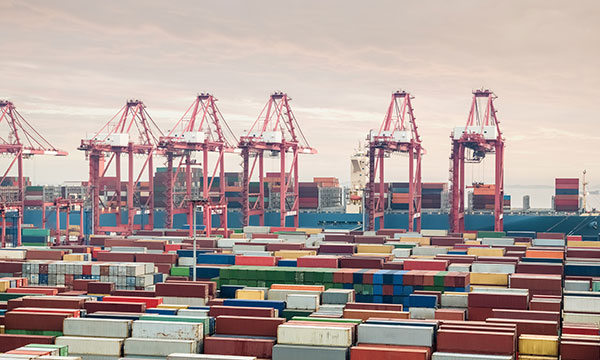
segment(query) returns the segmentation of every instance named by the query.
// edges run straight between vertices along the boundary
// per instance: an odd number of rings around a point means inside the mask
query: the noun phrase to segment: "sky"
[[[200,92],[209,91],[219,99],[219,108],[237,136],[249,128],[274,90],[284,91],[293,99],[291,104],[303,132],[319,154],[302,156],[300,163],[300,181],[308,181],[314,176],[336,176],[346,184],[350,178],[350,155],[370,129],[379,128],[394,90],[403,89],[414,95],[413,104],[426,153],[423,162],[423,181],[447,181],[448,175],[451,129],[466,123],[472,90],[482,87],[493,90],[498,97],[495,104],[506,141],[505,178],[507,189],[539,186],[551,192],[555,177],[579,177],[586,168],[592,189],[600,183],[599,153],[600,39],[600,4],[596,1],[412,1],[178,1],[5,1],[0,2],[2,45],[0,60],[0,97],[14,102],[20,113],[56,147],[70,152],[67,158],[40,157],[26,161],[25,172],[37,184],[56,184],[68,180],[87,180],[88,170],[85,154],[77,149],[81,139],[96,132],[131,98],[143,100],[151,116],[165,132],[171,128]],[[388,159],[388,181],[401,181],[407,179],[406,158],[398,156]],[[467,170],[467,182],[493,180],[493,156],[482,165]],[[229,171],[239,170],[240,159],[235,154],[225,160]],[[269,159],[266,170],[276,170],[278,161]]]

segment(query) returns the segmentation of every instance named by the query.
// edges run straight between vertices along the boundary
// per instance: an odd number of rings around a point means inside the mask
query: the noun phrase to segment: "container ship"
[[[0,256],[0,359],[98,360],[127,359],[204,360],[297,360],[309,357],[315,360],[404,359],[416,360],[575,360],[600,358],[600,246],[596,215],[585,211],[586,178],[556,178],[552,209],[511,208],[511,195],[504,193],[503,140],[494,111],[471,111],[467,125],[453,130],[450,182],[421,182],[420,158],[423,153],[408,92],[393,92],[392,100],[380,132],[370,132],[368,143],[350,156],[351,184],[343,187],[336,176],[314,177],[311,182],[299,182],[298,156],[317,153],[302,134],[285,93],[273,93],[251,130],[238,139],[232,139],[211,94],[201,93],[169,134],[157,130],[142,101],[132,99],[96,134],[80,141],[89,163],[89,181],[53,186],[36,186],[22,173],[22,159],[33,155],[66,156],[41,138],[36,145],[11,142],[0,148],[13,156],[20,176],[2,178],[0,189],[2,224]],[[464,163],[477,163],[488,154],[497,157],[494,184],[464,184]],[[394,152],[409,156],[408,182],[386,182],[382,163]],[[4,100],[1,115],[16,128],[25,125],[13,104]],[[494,94],[483,90],[473,92],[473,110],[481,100],[490,107]],[[224,158],[241,157],[241,172],[225,172]],[[280,172],[264,172],[264,157],[279,157]],[[153,157],[164,157],[166,165],[154,168]],[[493,118],[473,119],[475,113],[493,114]],[[144,129],[137,135],[113,129]],[[217,156],[212,165],[207,153]],[[31,136],[40,134],[23,128]],[[203,157],[198,163],[192,153]]]

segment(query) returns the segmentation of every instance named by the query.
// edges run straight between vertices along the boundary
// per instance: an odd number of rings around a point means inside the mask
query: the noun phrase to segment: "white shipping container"
[[[321,292],[319,291],[296,290],[274,289],[269,289],[268,292],[267,297],[268,295],[268,300],[285,301],[286,301],[288,295],[292,294],[315,295],[319,295],[320,297]]]
[[[468,308],[468,294],[455,294],[443,293],[441,296],[441,304],[442,308]]]
[[[409,258],[411,254],[411,249],[407,248],[396,248],[392,250],[392,254],[394,257],[395,258]]]
[[[99,355],[120,357],[122,352],[123,344],[123,339],[111,338],[78,337],[61,336],[56,338],[55,343],[57,345],[68,345],[69,353],[83,355]]]
[[[564,296],[563,308],[565,312],[571,312],[578,313],[576,312],[596,313],[600,313],[600,297],[573,296]]]
[[[193,340],[158,339],[147,339],[135,338],[131,338],[125,339],[124,346],[124,352],[126,356],[133,355],[158,356],[165,357],[173,353],[197,353],[199,348],[197,341]]]
[[[511,274],[515,272],[516,266],[515,264],[507,263],[493,263],[477,262],[473,262],[471,266],[471,271],[478,273],[494,273]]]
[[[421,231],[421,235],[425,237],[441,236],[445,236],[448,234],[447,230],[427,229],[422,229]]]
[[[569,313],[565,312],[563,315],[563,323],[586,324],[592,324],[600,326],[600,314],[584,313]]]
[[[447,254],[449,249],[448,247],[426,246],[419,246],[412,249],[412,253],[413,255],[424,256],[432,256],[436,255]]]
[[[196,298],[184,297],[177,297],[163,296],[163,304],[166,305],[178,305],[201,306],[205,306],[206,302],[206,298],[202,298],[194,297]]]
[[[1,251],[0,249],[0,259],[23,260],[25,259],[26,255],[26,250],[20,250],[22,249],[14,250],[6,250],[2,249]]]
[[[589,281],[577,280],[565,280],[565,284],[564,289],[568,291],[581,291],[585,292],[590,291],[590,285]]]
[[[203,339],[203,323],[174,322],[141,320],[133,321],[132,332],[132,337],[137,338],[167,339],[190,340],[194,340],[199,341]]]
[[[432,347],[434,335],[433,327],[415,326],[386,325],[376,324],[360,324],[358,327],[358,343],[371,344],[402,345],[400,346],[421,346]]]
[[[353,342],[352,329],[339,327],[313,326],[297,325],[283,324],[278,327],[277,336],[277,342],[281,344],[295,344],[300,345],[323,346],[350,347]]]
[[[433,308],[410,307],[409,311],[410,319],[434,319],[435,317],[435,309]]]
[[[320,300],[320,295],[292,294],[288,294],[286,300],[286,308],[295,309],[310,310],[315,311],[319,308]]]
[[[208,316],[209,310],[191,309],[181,309],[177,311],[177,315],[179,316],[192,317],[197,317],[204,318]]]
[[[110,338],[125,338],[130,336],[131,320],[106,319],[84,318],[65,318],[63,325],[63,335],[68,336],[103,337]]]
[[[515,241],[514,238],[482,238],[481,240],[481,244],[484,245],[491,245],[506,246],[510,246],[514,245]]]
[[[82,358],[77,356],[56,356],[47,355],[39,357],[39,359],[52,360],[82,360]]]

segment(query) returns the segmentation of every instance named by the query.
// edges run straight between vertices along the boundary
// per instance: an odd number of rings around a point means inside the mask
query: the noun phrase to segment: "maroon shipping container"
[[[155,288],[156,296],[179,297],[207,298],[209,293],[208,292],[208,285],[190,282],[191,283],[177,282],[172,282],[168,283],[157,283]]]
[[[30,344],[54,344],[55,340],[54,336],[23,335],[12,334],[0,334],[0,352],[6,352]]]
[[[114,292],[115,288],[115,284],[111,282],[89,282],[88,285],[87,289],[88,293],[93,294],[111,294]]]
[[[518,319],[541,320],[549,321],[560,322],[561,317],[560,312],[541,311],[525,310],[497,309],[493,309],[493,318]]]
[[[354,235],[342,234],[325,234],[324,239],[326,241],[333,241],[349,243],[354,243]]]
[[[431,245],[438,246],[448,246],[452,247],[457,244],[463,243],[464,239],[461,237],[431,237],[430,239]]]
[[[98,252],[96,256],[97,260],[103,262],[135,262],[135,258],[136,254],[134,253],[124,253],[118,252],[120,253],[108,252]]]
[[[354,241],[355,243],[368,244],[384,244],[388,238],[387,236],[372,236],[362,235],[358,235],[354,237]]]
[[[136,262],[141,262],[165,264],[172,264],[170,265],[176,264],[177,260],[177,254],[136,254]]]
[[[324,268],[338,268],[339,262],[339,258],[334,256],[305,256],[297,259],[297,267],[303,267]]]
[[[403,304],[393,304],[371,303],[365,303],[351,302],[346,304],[345,308],[348,309],[371,310],[394,311],[403,311]]]
[[[222,315],[239,316],[262,317],[272,318],[275,317],[275,312],[274,308],[243,307],[231,306],[226,306],[214,305],[210,307],[209,316],[213,317],[224,316]]]
[[[542,274],[563,275],[563,265],[555,263],[538,263],[522,262],[517,263],[516,271],[517,273],[538,274]]]
[[[204,353],[207,354],[230,355],[247,356],[252,356],[263,359],[270,359],[272,356],[272,349],[275,343],[275,339],[254,338],[232,337],[225,337],[211,336],[204,339]]]
[[[514,333],[502,332],[471,331],[465,330],[448,330],[442,329],[437,332],[437,351],[442,352],[479,354],[500,355],[513,355],[515,351],[516,338]]]
[[[221,335],[237,335],[252,336],[273,337],[277,337],[277,329],[279,325],[285,323],[286,319],[284,318],[236,316],[223,315],[216,318],[216,329],[215,333]]]
[[[550,335],[554,336],[558,335],[558,322],[556,321],[535,320],[525,319],[503,318],[488,318],[485,322],[494,323],[508,323],[517,325],[517,338],[522,334],[545,335]]]
[[[213,281],[198,280],[194,282],[195,281],[189,280],[185,280],[188,278],[180,279],[170,279],[173,277],[168,277],[166,281],[168,283],[174,283],[195,284],[202,284],[207,286],[208,288],[208,295],[211,296],[215,296],[217,291],[217,283]]]
[[[486,308],[515,309],[527,310],[529,297],[527,294],[518,294],[496,293],[489,292],[491,293],[468,293],[468,304],[469,308],[472,307]]]
[[[24,330],[47,331],[58,331],[62,332],[63,328],[63,323],[65,318],[71,317],[71,314],[57,313],[24,312],[18,312],[10,311],[5,314],[5,326],[6,330]]]
[[[355,253],[356,246],[353,244],[346,244],[340,243],[338,244],[321,244],[319,247],[319,251],[318,249],[319,254],[351,254]]]
[[[62,259],[66,251],[56,250],[38,250],[28,249],[26,256],[27,260],[62,260]]]
[[[21,303],[19,307],[51,308],[72,309],[80,309],[84,308],[86,300],[85,298],[78,298],[59,296],[27,296],[20,299]]]
[[[371,257],[342,257],[340,260],[340,268],[348,268],[369,269],[382,269],[384,261],[383,258]]]
[[[88,313],[92,313],[100,311],[116,312],[139,313],[144,313],[146,309],[146,304],[144,303],[115,302],[110,301],[87,301],[84,306]]]
[[[266,251],[270,251],[289,250],[302,250],[305,248],[304,244],[300,243],[269,243],[271,244],[266,244]]]

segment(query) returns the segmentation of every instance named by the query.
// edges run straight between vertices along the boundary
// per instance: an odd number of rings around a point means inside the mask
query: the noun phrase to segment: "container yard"
[[[148,235],[116,236],[93,235],[90,245],[8,248],[0,250],[0,358],[55,359],[110,359],[133,358],[171,359],[298,359],[308,356],[318,359],[539,359],[598,359],[600,355],[600,242],[557,233],[479,231],[453,234],[443,230],[423,230],[419,233],[389,228],[373,232],[249,226],[226,237],[187,237]]]
[[[4,51],[0,60],[0,319],[0,360],[600,360],[600,188],[597,184],[597,123],[599,3],[586,0],[567,4],[558,0],[419,2],[337,0],[292,2],[227,0],[216,2],[130,0],[94,2],[11,0],[0,3]]]

